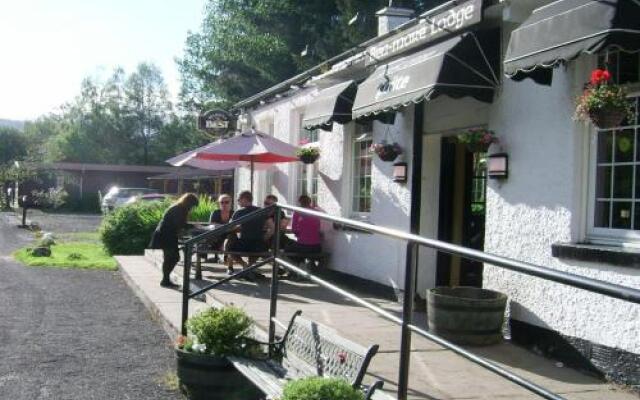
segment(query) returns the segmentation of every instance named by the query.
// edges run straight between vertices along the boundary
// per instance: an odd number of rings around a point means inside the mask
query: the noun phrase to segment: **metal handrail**
[[[450,254],[490,264],[514,271],[565,284],[616,298],[640,304],[640,290],[626,287],[598,280],[537,265],[487,253],[438,240],[431,239],[397,230],[339,217],[332,216],[322,212],[298,207],[283,205],[278,205],[279,208],[313,216],[364,231],[377,233],[387,236],[412,242]]]
[[[440,345],[546,399],[559,400],[564,398],[499,366],[413,324],[412,325],[414,281],[418,246],[424,246],[455,255],[494,265],[499,267],[587,290],[634,303],[640,304],[640,290],[630,288],[556,270],[550,268],[490,254],[437,240],[429,239],[417,235],[331,215],[321,212],[304,208],[274,204],[186,241],[184,249],[185,255],[183,283],[182,330],[185,334],[189,299],[221,285],[250,271],[245,270],[216,282],[189,295],[191,257],[194,245],[204,240],[230,232],[243,223],[268,214],[274,209],[275,229],[275,243],[272,256],[248,268],[253,270],[272,261],[269,329],[269,340],[273,341],[275,337],[275,324],[278,290],[278,270],[280,266],[306,277],[327,289],[350,299],[383,317],[402,326],[398,388],[398,400],[407,399],[409,362],[411,354],[411,333],[415,333]],[[281,213],[282,209],[320,218],[364,231],[375,233],[407,241],[407,255],[405,277],[405,290],[402,319],[383,309],[343,289],[309,273],[278,257]]]

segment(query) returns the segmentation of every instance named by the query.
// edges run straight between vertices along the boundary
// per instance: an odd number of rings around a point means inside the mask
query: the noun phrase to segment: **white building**
[[[492,1],[468,0],[434,10],[385,34],[384,30],[409,20],[406,10],[388,9],[380,14],[381,35],[334,63],[328,72],[318,68],[235,105],[250,117],[255,127],[294,145],[307,138],[320,147],[322,155],[313,167],[286,163],[257,174],[256,195],[276,194],[283,203],[293,204],[300,193],[311,193],[319,206],[329,214],[357,219],[479,249],[491,253],[634,288],[640,289],[640,218],[640,125],[637,119],[618,129],[597,131],[591,124],[573,121],[575,97],[579,95],[592,70],[607,58],[615,79],[627,86],[637,109],[640,88],[640,4],[627,0],[601,2],[590,0],[533,1]],[[586,363],[620,381],[640,384],[640,306],[551,282],[423,249],[420,253],[417,280],[418,294],[424,299],[426,290],[437,285],[481,285],[509,295],[512,337],[516,341],[544,349],[555,356],[573,355],[569,362]],[[324,229],[324,248],[331,253],[329,268],[355,284],[403,290],[405,243],[328,225]],[[508,154],[508,178],[487,180],[485,153],[471,153],[456,137],[472,128],[493,130],[501,141],[488,152]],[[393,163],[384,162],[367,150],[371,143],[398,142],[404,153],[395,161],[408,163],[407,183],[393,182]],[[249,189],[248,171],[238,170],[235,190]],[[340,97],[356,100],[346,121],[343,105],[333,108]],[[371,120],[371,116],[385,117],[396,116],[393,125]],[[528,69],[539,82],[552,78],[549,86],[523,78]],[[324,124],[321,129],[306,132],[302,126]],[[504,76],[519,71],[512,79]]]

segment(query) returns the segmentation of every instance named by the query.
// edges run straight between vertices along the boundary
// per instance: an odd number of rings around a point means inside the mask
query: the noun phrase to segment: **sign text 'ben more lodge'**
[[[482,0],[468,0],[452,8],[430,17],[422,17],[420,22],[416,25],[400,32],[379,43],[370,46],[367,50],[369,56],[365,58],[367,65],[392,57],[403,52],[465,28],[481,21],[482,5]]]

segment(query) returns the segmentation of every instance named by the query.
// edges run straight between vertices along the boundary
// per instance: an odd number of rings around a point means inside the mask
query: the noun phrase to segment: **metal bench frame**
[[[347,379],[353,387],[364,391],[367,399],[371,399],[375,391],[383,386],[383,381],[378,381],[373,385],[367,387],[361,384],[371,360],[378,350],[378,345],[373,345],[367,348],[342,337],[334,330],[310,320],[300,317],[302,311],[296,311],[292,317],[282,338],[270,343],[256,342],[267,346],[269,355],[268,359],[251,359],[240,357],[228,357],[236,368],[266,394],[270,398],[280,397],[287,380],[313,376],[336,377]],[[378,391],[376,398],[380,395]]]

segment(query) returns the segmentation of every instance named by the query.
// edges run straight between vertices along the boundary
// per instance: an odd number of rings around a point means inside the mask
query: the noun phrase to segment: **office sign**
[[[435,40],[453,34],[481,21],[482,11],[482,0],[468,0],[447,10],[432,16],[424,17],[420,17],[420,22],[416,25],[411,27],[367,48],[366,64],[370,65],[383,60],[388,59],[411,49],[416,48]]]

